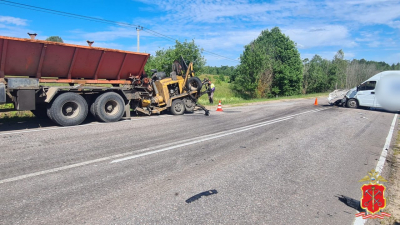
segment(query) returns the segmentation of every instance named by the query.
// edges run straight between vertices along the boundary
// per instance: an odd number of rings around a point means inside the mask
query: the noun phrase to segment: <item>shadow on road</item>
[[[219,193],[216,191],[218,190],[213,189],[213,190],[206,191],[195,195],[191,197],[184,202],[189,203],[190,203],[199,199],[203,196],[208,196]]]
[[[15,131],[27,129],[43,128],[50,127],[58,127],[58,125],[53,122],[49,119],[39,119],[35,117],[27,117],[25,118],[18,118],[0,119],[0,132],[5,131]],[[94,118],[92,116],[88,116],[87,119],[81,124],[88,124],[94,122],[96,122]]]
[[[346,205],[354,209],[355,209],[360,212],[365,212],[365,210],[361,208],[360,203],[360,201],[343,195],[338,195],[334,196],[337,197],[339,201],[340,201]]]

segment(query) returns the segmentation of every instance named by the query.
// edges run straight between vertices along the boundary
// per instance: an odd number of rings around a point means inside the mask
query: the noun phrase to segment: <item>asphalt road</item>
[[[90,122],[80,126],[62,128],[40,122],[41,129],[36,121],[0,125],[0,224],[224,224],[352,224],[357,212],[350,202],[361,197],[359,180],[375,167],[384,145],[394,114],[380,111],[342,108],[320,105],[315,107],[313,99],[305,99],[231,108],[224,108],[224,112],[213,112],[208,118],[202,112],[181,116],[166,115],[135,118],[133,120],[107,124]],[[348,196],[345,201],[339,196]]]

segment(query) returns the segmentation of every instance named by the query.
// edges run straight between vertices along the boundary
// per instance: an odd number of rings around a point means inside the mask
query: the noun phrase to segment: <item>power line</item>
[[[22,8],[31,10],[53,14],[67,17],[80,19],[90,21],[116,25],[129,27],[133,27],[136,28],[141,26],[124,22],[118,22],[116,21],[99,18],[93,17],[77,14],[60,11],[46,8],[34,6],[26,4],[5,0],[0,0],[0,3],[6,5]],[[176,39],[145,27],[142,27],[144,32],[146,32],[155,36],[158,37],[171,41],[179,41]],[[225,59],[237,62],[240,60],[238,60],[226,57],[216,53],[202,49],[204,50],[202,51]]]

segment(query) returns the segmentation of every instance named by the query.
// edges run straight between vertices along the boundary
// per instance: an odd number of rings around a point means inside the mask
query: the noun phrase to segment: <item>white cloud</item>
[[[326,3],[328,7],[332,10],[334,16],[338,19],[358,22],[364,24],[383,24],[390,25],[394,20],[400,16],[400,5],[398,1],[386,1],[370,0],[366,1],[365,0],[361,1],[355,1],[345,2],[337,1],[333,2],[327,1]]]
[[[393,20],[395,21],[391,21],[387,24],[390,26],[394,28],[400,29],[400,20]]]
[[[357,43],[351,40],[348,29],[346,27],[337,25],[328,25],[320,27],[311,27],[307,29],[301,28],[283,28],[282,32],[289,36],[292,40],[296,42],[299,48],[305,48],[303,49],[322,46],[335,46],[352,47],[357,46]]]
[[[256,3],[245,0],[233,1],[235,0],[226,0],[222,1],[218,0],[196,0],[189,2],[185,0],[142,0],[140,1],[152,5],[156,5],[161,10],[169,13],[169,15],[164,17],[164,20],[171,21],[177,21],[178,23],[187,22],[223,23],[238,20],[247,20],[251,19],[272,21],[270,20],[276,17],[291,16],[294,14],[300,15],[302,14],[310,14],[311,5],[304,0],[295,1],[286,0],[269,3]]]
[[[369,47],[379,47],[381,44],[381,42],[377,41],[373,41],[367,44]]]
[[[260,33],[260,30],[249,30],[245,31],[233,31],[225,32],[222,34],[212,34],[206,37],[199,39],[195,39],[196,43],[206,50],[215,50],[228,49],[237,48],[243,50],[244,46],[248,44],[252,41],[257,38]]]
[[[388,0],[358,0],[354,1],[349,1],[345,2],[346,4],[355,5],[361,4],[364,5],[369,4],[373,4],[385,2],[388,2]]]
[[[79,37],[86,40],[95,41],[110,41],[115,40],[119,38],[131,38],[135,37],[136,39],[136,30],[133,29],[135,28],[115,27],[109,27],[108,29],[104,31],[92,32],[86,32],[82,30],[75,30],[71,31],[72,34],[74,39],[78,37]]]
[[[19,18],[8,16],[0,16],[0,23],[13,24],[13,25],[22,26],[26,26],[27,24],[27,20]]]

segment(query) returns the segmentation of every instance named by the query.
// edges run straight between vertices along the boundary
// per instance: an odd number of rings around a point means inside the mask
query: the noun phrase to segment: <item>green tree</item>
[[[328,82],[328,77],[327,72],[326,72],[324,67],[326,66],[326,60],[322,59],[319,55],[315,55],[310,62],[308,74],[309,74],[307,78],[309,86],[308,85],[307,93],[315,93],[322,92],[327,90],[329,85]]]
[[[262,31],[259,37],[246,46],[244,51],[240,58],[241,63],[237,68],[235,72],[235,78],[234,87],[239,93],[243,93],[249,97],[262,97],[267,96],[282,95],[286,96],[300,93],[302,88],[303,71],[303,65],[295,43],[288,37],[282,33],[278,27],[274,27],[271,31],[267,30]]]
[[[218,78],[220,79],[218,80],[225,82],[225,76],[222,74],[220,74]]]
[[[163,49],[157,50],[155,56],[151,56],[148,61],[145,67],[145,71],[149,74],[151,69],[156,69],[159,71],[165,71],[168,75],[172,70],[172,65],[175,60],[179,60],[181,55],[185,60],[187,65],[189,65],[189,62],[193,62],[194,70],[197,73],[201,73],[205,65],[206,61],[202,55],[203,49],[195,44],[194,40],[190,41],[191,42],[186,41],[182,43],[177,41],[176,42],[174,48]]]
[[[343,50],[339,50],[334,57],[332,64],[333,64],[331,70],[330,68],[331,77],[333,76],[337,77],[336,78],[335,88],[343,89],[344,88],[349,88],[347,84],[348,83],[346,74],[347,64],[348,64],[346,60],[344,60],[344,54]]]
[[[51,36],[47,38],[46,41],[50,41],[55,42],[64,43],[61,37],[57,36]]]

